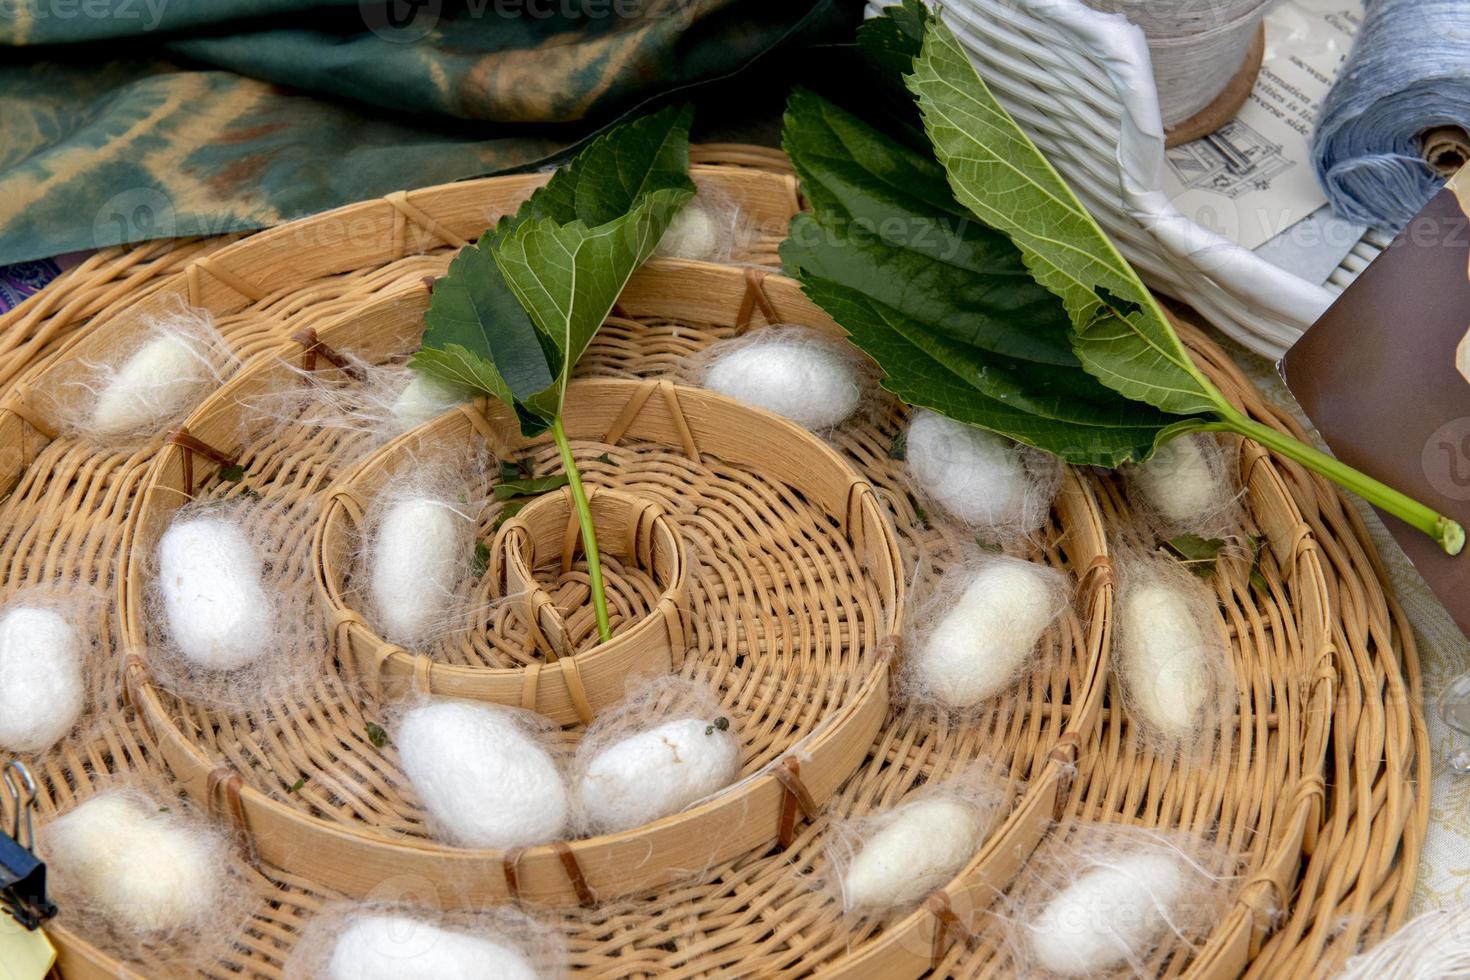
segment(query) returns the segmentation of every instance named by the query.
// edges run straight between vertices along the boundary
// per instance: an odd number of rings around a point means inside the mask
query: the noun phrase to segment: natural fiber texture
[[[1001,967],[980,916],[1057,815],[1209,833],[1245,861],[1228,914],[1190,958],[1170,958],[1171,973],[1189,966],[1206,976],[1304,976],[1340,961],[1404,916],[1426,818],[1425,743],[1414,649],[1355,512],[1328,483],[1246,445],[1234,451],[1246,490],[1246,533],[1263,535],[1264,590],[1250,586],[1249,562],[1224,562],[1211,581],[1231,643],[1236,715],[1206,759],[1180,765],[1153,754],[1110,690],[1106,659],[1113,593],[1104,532],[1126,522],[1126,492],[1114,477],[1068,471],[1050,518],[1026,556],[1063,570],[1078,589],[1074,606],[1045,637],[1057,659],[974,721],[957,727],[916,709],[894,708],[873,742],[855,745],[857,770],[839,786],[805,787],[828,801],[810,821],[795,802],[789,848],[748,853],[661,888],[559,919],[574,967],[603,976],[800,975],[826,966],[857,975],[915,975],[936,960],[942,974],[981,975]],[[172,291],[212,310],[221,333],[242,358],[275,351],[305,326],[323,330],[373,301],[395,316],[355,320],[354,330],[389,332],[421,277],[441,273],[451,253],[445,239],[471,237],[526,193],[530,178],[506,178],[413,193],[413,206],[447,233],[438,235],[390,204],[371,202],[215,250],[201,244],[186,263],[174,256],[110,257],[71,273],[3,321],[1,377],[33,382],[59,344],[103,331],[113,311]],[[348,768],[349,758],[370,758],[365,714],[376,702],[327,671],[312,708],[349,747],[312,738],[299,713],[243,740],[221,715],[162,700],[147,687],[144,666],[107,635],[103,651],[163,740],[156,743],[120,690],[101,710],[97,738],[40,760],[41,820],[72,805],[87,771],[176,769],[189,792],[223,820],[244,820],[254,842],[297,841],[262,864],[254,920],[213,974],[275,977],[317,910],[345,897],[315,875],[343,865],[263,814],[286,811],[412,832],[414,809],[386,794],[386,769]],[[127,512],[164,509],[138,506],[159,441],[132,455],[101,455],[68,439],[46,440],[21,386],[4,392],[15,411],[0,412],[0,477],[16,488],[0,506],[0,561],[15,584],[63,579],[115,590]],[[922,783],[957,773],[980,758],[1001,764],[1018,801],[962,875],[903,918],[850,931],[808,882],[824,870],[827,822],[894,803]],[[769,321],[833,328],[787,279],[663,259],[637,274],[581,364],[582,376],[663,378],[691,353]],[[691,587],[712,597],[690,611],[690,663],[761,662],[766,635],[823,645],[850,614],[839,606],[810,620],[790,609],[785,631],[725,615],[721,598],[786,575],[779,545],[762,561],[755,532],[709,520],[685,539]],[[834,434],[834,450],[870,485],[897,529],[901,572],[920,589],[975,545],[971,535],[915,513],[903,461],[890,458],[903,413],[888,405],[874,424]],[[299,444],[247,446],[250,489],[325,496],[334,476],[329,435]],[[582,462],[596,475],[602,451],[615,463],[592,482],[620,481],[647,464],[649,488],[673,485],[693,459],[665,427],[666,451],[577,440]],[[473,889],[404,837],[419,873],[373,901],[453,906]],[[1185,332],[1209,376],[1257,418],[1291,429],[1207,340]],[[696,171],[696,181],[716,178],[754,214],[757,200],[797,202],[789,178],[727,168]],[[109,976],[121,969],[64,926],[56,930],[68,976]],[[844,535],[812,523],[819,551],[802,560],[842,568]],[[153,483],[181,482],[184,451],[172,448]],[[813,503],[758,493],[763,506],[795,514]],[[273,763],[270,806],[245,810]],[[160,962],[132,964],[135,976],[168,976]],[[541,473],[555,465],[546,446],[529,454]],[[736,151],[738,163],[768,161],[769,151]],[[767,476],[740,470],[753,494]],[[195,457],[196,482],[218,465]],[[679,492],[662,498],[677,513]]]

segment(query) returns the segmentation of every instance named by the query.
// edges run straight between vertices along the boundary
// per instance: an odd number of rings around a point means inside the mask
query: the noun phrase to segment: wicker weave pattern
[[[1365,533],[1331,486],[1247,447],[1239,454],[1253,523],[1270,541],[1262,567],[1270,594],[1251,590],[1244,567],[1228,566],[1216,580],[1242,694],[1238,721],[1210,766],[1184,769],[1152,757],[1134,741],[1108,690],[1106,660],[1111,584],[1103,535],[1125,503],[1111,479],[1070,475],[1035,556],[1067,569],[1078,583],[1077,611],[1049,639],[1051,668],[973,727],[947,733],[913,709],[894,709],[860,765],[815,820],[801,824],[786,853],[743,857],[651,895],[600,907],[568,926],[575,964],[607,975],[802,974],[821,967],[869,975],[915,974],[938,956],[946,973],[1004,973],[979,911],[1007,880],[1055,813],[1210,827],[1251,856],[1236,910],[1192,961],[1176,955],[1163,965],[1167,973],[1305,975],[1398,919],[1406,905],[1428,802],[1416,777],[1426,757],[1413,647],[1396,607],[1384,596]],[[819,868],[825,817],[892,802],[918,780],[944,774],[981,753],[1007,762],[1015,785],[1030,777],[1006,825],[941,898],[880,932],[848,932],[793,872]],[[220,327],[246,354],[271,350],[303,326],[319,327],[443,268],[448,245],[422,256],[360,245],[357,267],[321,274],[250,255],[282,254],[260,234],[226,252],[197,248],[243,284],[269,279],[280,288],[245,301],[212,272],[183,272],[181,255],[99,263],[42,294],[54,311],[38,315],[25,306],[4,322],[54,350],[95,310],[99,327],[119,305],[108,289],[135,295],[194,287],[219,301]],[[109,458],[66,438],[49,441],[13,412],[0,412],[0,443],[15,490],[5,502],[0,555],[14,584],[60,574],[108,584],[127,508],[140,492],[152,450]],[[634,280],[582,365],[587,376],[656,378],[672,373],[683,355],[769,319],[826,323],[785,280],[669,261],[652,264]],[[901,465],[888,457],[899,419],[892,413],[836,433],[833,445],[872,485],[900,531],[901,566],[922,589],[967,543],[941,528],[923,526],[905,492]],[[158,768],[162,756],[187,773],[194,744],[157,745],[116,697],[95,739],[65,748],[42,766],[49,812],[69,806],[85,769]],[[333,893],[307,875],[266,865],[257,920],[219,973],[274,976],[302,923]],[[1212,378],[1257,417],[1289,429],[1207,341],[1188,337]],[[460,186],[413,195],[418,209],[466,238],[477,231],[449,216],[474,196]],[[69,976],[117,967],[61,930]],[[694,649],[710,646],[719,618],[691,616]],[[194,787],[228,809],[230,783],[196,779]],[[212,734],[208,750],[247,772],[246,759]],[[33,359],[16,354],[0,367],[34,382]],[[481,215],[517,194],[492,186],[482,191]],[[1265,909],[1286,904],[1281,926],[1267,935]],[[733,187],[755,175],[737,170],[723,177]],[[199,716],[176,705],[185,723]]]

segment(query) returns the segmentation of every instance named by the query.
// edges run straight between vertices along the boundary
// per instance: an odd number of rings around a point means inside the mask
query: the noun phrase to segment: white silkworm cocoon
[[[670,720],[612,743],[585,762],[576,788],[584,820],[594,833],[610,833],[640,826],[674,813],[728,785],[738,775],[740,748],[737,738],[716,720],[697,718]]]
[[[863,842],[843,877],[842,892],[848,911],[879,910],[909,904],[948,882],[972,856],[982,830],[982,815],[976,807],[954,798],[939,797],[915,800],[899,807],[892,819]]]
[[[169,637],[182,655],[193,664],[216,671],[240,668],[267,653],[275,631],[275,606],[262,583],[262,560],[239,526],[218,516],[197,516],[174,523],[161,538],[158,547],[158,576]]]
[[[433,419],[467,400],[466,392],[449,383],[422,373],[415,373],[388,407],[398,431],[406,431]]]
[[[378,624],[386,640],[410,646],[442,622],[469,558],[471,522],[444,500],[420,496],[400,500],[390,506],[376,528],[370,556],[369,592]]]
[[[722,229],[716,215],[696,198],[691,201],[675,215],[668,225],[654,252],[656,256],[673,257],[701,261],[716,261],[729,247],[728,236],[729,228]]]
[[[910,474],[918,487],[954,517],[971,525],[1008,527],[1026,523],[1028,498],[1034,487],[1027,470],[1022,449],[999,436],[931,412],[919,412],[908,427],[905,448]]]
[[[162,424],[185,408],[200,392],[203,385],[214,377],[211,367],[201,353],[183,336],[165,333],[148,341],[128,358],[99,392],[89,426],[99,437],[110,438],[126,435],[153,424]]]
[[[1217,446],[1208,435],[1196,433],[1174,438],[1160,445],[1151,458],[1128,469],[1128,476],[1150,506],[1169,523],[1189,524],[1219,513],[1231,503],[1235,492],[1212,462]]]
[[[1099,975],[1138,959],[1168,928],[1175,904],[1184,897],[1189,885],[1188,870],[1181,858],[1170,854],[1148,852],[1123,855],[1091,867],[1054,897],[1028,926],[1031,936],[1031,950],[1038,964],[1055,974],[1071,977]]]
[[[0,746],[15,752],[34,752],[48,749],[72,728],[84,709],[85,696],[82,672],[83,647],[76,631],[56,610],[18,605],[0,614]]]
[[[770,411],[809,429],[825,429],[843,422],[858,409],[863,389],[862,369],[855,353],[813,332],[782,328],[735,346],[712,361],[703,380],[706,387],[747,404]]]
[[[451,842],[462,847],[503,849],[540,844],[562,837],[570,810],[569,796],[561,768],[546,747],[532,735],[511,708],[446,699],[410,709],[398,722],[395,740],[405,772],[427,810]]]
[[[1065,598],[1058,573],[1041,565],[1014,559],[1000,559],[984,563],[921,644],[912,668],[923,693],[951,709],[968,708],[1003,692],[1019,673],[1027,657],[1032,655],[1044,630],[1061,611]]]
[[[336,941],[327,971],[328,980],[414,980],[420,978],[439,980],[534,980],[539,974],[522,951],[496,938],[459,932],[402,915],[373,914],[353,917]]]
[[[1181,593],[1164,582],[1142,582],[1126,589],[1121,597],[1120,680],[1125,689],[1128,707],[1150,726],[1169,738],[1187,739],[1200,731],[1213,690],[1214,650],[1203,635],[1192,604],[1193,596]]]
[[[68,888],[111,922],[139,932],[160,933],[203,926],[217,915],[226,884],[227,841],[220,835],[155,806],[145,799],[128,792],[110,791],[98,795],[60,817],[43,829],[44,855]]]

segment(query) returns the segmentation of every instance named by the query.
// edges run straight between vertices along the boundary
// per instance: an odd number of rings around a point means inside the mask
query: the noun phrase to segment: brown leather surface
[[[1282,372],[1291,391],[1338,458],[1470,527],[1470,381],[1456,368],[1456,351],[1470,330],[1470,223],[1462,197],[1470,196],[1470,172],[1465,172],[1439,193],[1282,359]],[[1470,633],[1470,553],[1448,557],[1431,538],[1387,515],[1387,527],[1463,629]]]

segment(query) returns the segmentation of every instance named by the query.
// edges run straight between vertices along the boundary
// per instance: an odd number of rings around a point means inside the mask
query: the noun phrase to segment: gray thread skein
[[[1143,31],[1149,48],[1164,126],[1172,127],[1208,107],[1239,70],[1268,7],[1277,0],[1083,0],[1089,7],[1122,15]]]
[[[1470,0],[1367,0],[1364,19],[1352,50],[1321,108],[1310,149],[1318,178],[1335,211],[1345,219],[1394,232],[1404,226],[1444,182],[1441,174],[1425,160],[1420,135],[1441,126],[1470,129]]]

